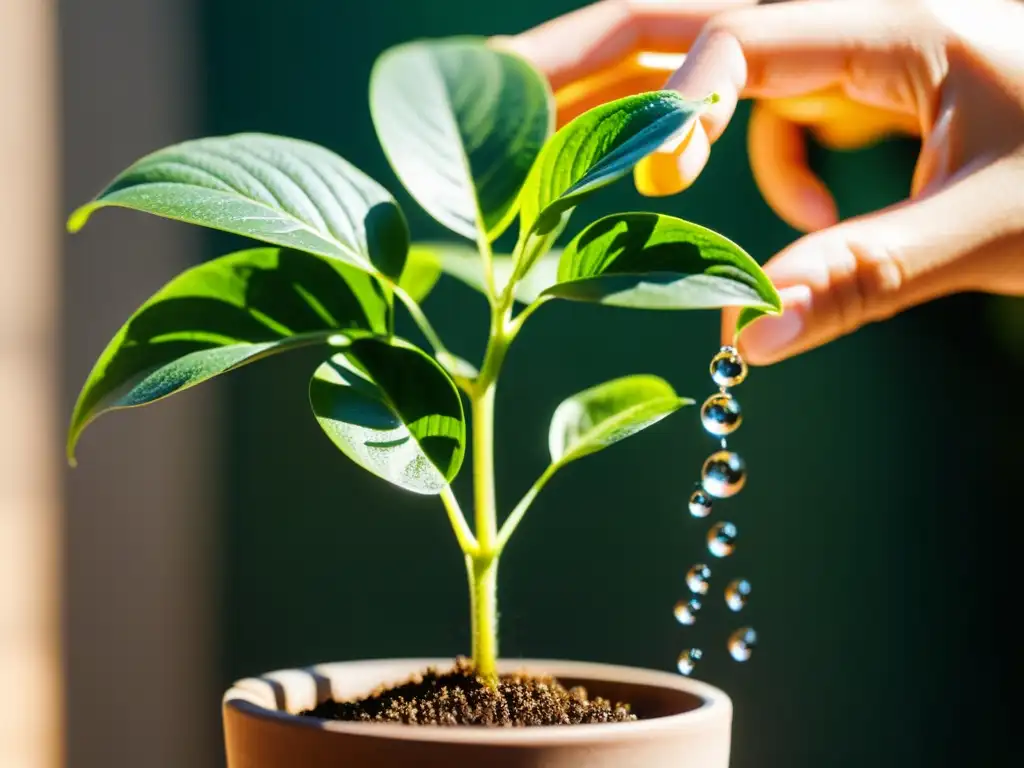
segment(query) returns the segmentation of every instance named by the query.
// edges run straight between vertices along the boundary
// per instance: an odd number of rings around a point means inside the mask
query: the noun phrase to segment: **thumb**
[[[1001,188],[1006,177],[987,168],[960,179],[930,195],[805,236],[767,262],[765,270],[779,290],[785,311],[781,316],[758,319],[739,337],[740,350],[751,364],[770,364],[823,344],[851,332],[865,324],[887,318],[907,308],[945,294],[980,287],[986,270],[977,255],[998,240],[1005,240],[1014,217],[1005,215],[1001,205],[993,205],[993,191]],[[736,310],[723,313],[723,339],[732,344],[736,318]]]

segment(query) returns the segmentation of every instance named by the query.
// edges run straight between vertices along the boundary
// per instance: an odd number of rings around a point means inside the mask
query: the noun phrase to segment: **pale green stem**
[[[470,397],[472,417],[475,533],[478,543],[477,553],[466,560],[471,596],[473,657],[478,674],[495,685],[497,678],[498,639],[497,584],[498,555],[495,548],[497,536],[497,517],[494,464],[494,413],[497,378],[511,339],[504,332],[509,309],[499,306],[492,313],[491,332],[481,371]]]
[[[473,618],[472,633],[472,652],[477,674],[495,685],[497,680],[498,637],[497,588],[498,558],[494,556],[485,558],[466,556],[466,562],[470,593],[471,614]]]
[[[460,547],[466,555],[476,555],[478,550],[478,543],[464,516],[458,501],[450,486],[445,486],[440,495],[445,507],[454,532]]]
[[[528,491],[516,506],[503,524],[497,538],[496,549],[500,556],[509,539],[516,529],[526,512],[542,489],[561,465],[551,464]]]
[[[398,297],[406,307],[417,326],[433,349],[438,358],[450,355],[420,306],[406,291],[395,284],[393,287],[394,295]]]
[[[475,528],[482,553],[488,553],[493,548],[497,533],[496,520],[496,498],[494,478],[494,415],[495,387],[493,383],[476,392],[472,399],[472,419],[474,470],[475,514]]]
[[[488,301],[493,307],[496,299],[495,288],[493,262],[493,254],[491,244],[486,235],[482,231],[477,240],[478,249],[483,263],[483,271],[486,291],[485,291]]]
[[[547,296],[540,296],[524,308],[513,320],[509,326],[508,333],[510,338],[514,338],[518,333],[527,319],[541,306],[551,299]]]

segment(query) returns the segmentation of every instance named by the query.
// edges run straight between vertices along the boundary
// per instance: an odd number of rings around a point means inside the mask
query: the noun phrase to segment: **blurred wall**
[[[993,342],[982,296],[962,296],[935,303],[776,367],[755,371],[737,393],[747,418],[734,443],[751,467],[748,489],[719,508],[740,527],[738,554],[715,567],[715,595],[736,574],[751,579],[755,595],[741,619],[757,628],[762,641],[750,663],[740,666],[725,654],[725,636],[738,622],[713,598],[695,628],[683,630],[671,618],[686,568],[703,554],[704,523],[687,518],[684,500],[710,446],[693,412],[681,413],[627,443],[568,468],[542,493],[503,560],[501,586],[503,654],[566,657],[671,669],[679,649],[697,644],[707,650],[697,676],[726,688],[736,701],[735,768],[846,766],[992,765],[1011,748],[1002,707],[1012,643],[1004,642],[1002,620],[1018,610],[1007,602],[1005,521],[1022,507],[1012,483],[1021,462],[1021,412],[1005,399],[1022,367]],[[329,659],[466,652],[468,644],[464,574],[440,504],[394,491],[335,452],[307,412],[306,383],[317,359],[295,354],[243,370],[231,377],[229,503],[225,539],[224,678]],[[318,141],[339,152],[397,192],[419,239],[444,235],[401,190],[376,144],[367,108],[367,80],[374,57],[385,47],[414,37],[518,31],[580,4],[571,0],[332,3],[319,0],[211,0],[203,6],[207,49],[206,130],[265,130]],[[719,341],[715,313],[635,314],[582,306],[552,305],[537,314],[511,353],[499,396],[498,494],[506,511],[544,467],[547,418],[560,399],[592,383],[630,372],[658,372],[695,399],[711,392],[706,366]],[[697,185],[680,197],[651,203],[623,182],[577,212],[575,227],[602,212],[653,207],[718,228],[764,260],[795,237],[764,205],[747,170],[742,109]],[[893,142],[867,151],[816,157],[848,216],[906,195],[916,147],[910,142]],[[427,309],[456,352],[476,357],[483,339],[483,302],[446,281],[428,301]]]
[[[215,461],[220,454],[213,389],[199,389],[151,408],[105,416],[88,429],[78,448],[79,468],[63,471],[66,494],[65,614],[68,766],[72,768],[200,768],[219,764],[219,688],[215,671],[217,580],[212,564],[217,507]],[[117,173],[144,153],[196,135],[202,66],[193,4],[182,0],[60,0],[64,195],[49,232],[60,233],[65,215],[97,193]],[[190,227],[120,210],[100,211],[80,235],[65,238],[63,269],[65,367],[58,430],[65,427],[76,396],[94,361],[131,312],[175,274],[202,259],[203,237]]]
[[[59,638],[59,550],[60,498],[57,469],[60,453],[57,437],[57,231],[53,226],[57,204],[56,55],[56,22],[53,4],[45,0],[4,0],[0,5],[0,165],[0,231],[4,233],[3,278],[0,282],[0,686],[5,693],[0,702],[0,766],[7,768],[57,768],[62,758]]]

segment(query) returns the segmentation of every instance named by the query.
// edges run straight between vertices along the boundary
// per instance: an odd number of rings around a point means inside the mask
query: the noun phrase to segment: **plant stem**
[[[441,498],[445,506],[452,527],[460,547],[467,556],[474,555],[478,552],[478,543],[466,520],[456,497],[450,486],[446,486],[441,492]]]
[[[503,550],[508,541],[533,501],[548,481],[559,468],[559,464],[551,464],[531,487],[512,511],[502,526],[497,538],[496,549],[499,555]]]
[[[472,619],[472,655],[478,675],[488,681],[492,686],[496,685],[497,677],[498,639],[497,586],[498,556],[483,557],[479,555],[475,557],[467,556],[466,561],[470,592],[470,603]]]
[[[478,674],[492,685],[497,683],[498,638],[497,585],[498,553],[496,549],[497,535],[497,514],[494,463],[494,416],[497,379],[511,339],[507,334],[506,326],[509,308],[500,303],[492,312],[490,335],[480,374],[470,395],[473,439],[474,509],[475,534],[478,544],[475,554],[467,555],[467,570],[469,579],[472,626],[472,653]]]
[[[496,496],[494,476],[494,407],[496,386],[491,382],[471,398],[472,408],[473,455],[474,459],[475,529],[482,553],[489,554],[494,545],[497,534],[496,509]]]
[[[398,297],[406,307],[417,326],[433,349],[436,357],[447,357],[449,353],[420,306],[406,291],[395,284],[393,288],[394,295]]]
[[[483,264],[483,268],[485,287],[485,293],[490,304],[493,308],[496,298],[493,263],[493,254],[491,244],[486,235],[481,232],[477,242],[478,248]]]

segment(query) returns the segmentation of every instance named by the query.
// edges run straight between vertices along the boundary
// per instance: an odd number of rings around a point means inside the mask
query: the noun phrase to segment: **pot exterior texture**
[[[383,684],[396,684],[430,667],[445,668],[452,660],[404,659],[326,664],[299,670],[285,670],[239,681],[225,694],[223,708],[228,768],[471,768],[476,765],[488,768],[728,768],[732,706],[727,694],[708,685],[668,673],[589,663],[513,659],[502,663],[501,671],[554,675],[566,685],[585,685],[591,695],[631,703],[640,720],[622,724],[513,728],[452,727],[336,722],[296,715],[322,701],[362,697]]]

